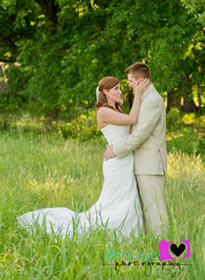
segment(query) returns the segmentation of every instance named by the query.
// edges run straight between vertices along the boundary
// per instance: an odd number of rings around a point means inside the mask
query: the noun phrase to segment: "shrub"
[[[75,119],[68,123],[62,122],[57,123],[59,124],[53,123],[53,126],[56,126],[56,128],[59,134],[61,134],[65,138],[71,137],[82,141],[90,139],[100,135],[100,131],[97,125],[96,117],[95,115],[95,111],[87,111],[87,113],[84,113],[80,115]]]

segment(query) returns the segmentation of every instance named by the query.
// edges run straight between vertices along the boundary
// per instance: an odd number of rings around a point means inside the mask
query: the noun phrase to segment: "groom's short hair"
[[[127,68],[125,72],[126,74],[130,73],[131,74],[137,78],[141,77],[146,78],[151,80],[151,73],[150,69],[147,64],[146,64],[142,62],[137,62],[133,64],[132,64]]]

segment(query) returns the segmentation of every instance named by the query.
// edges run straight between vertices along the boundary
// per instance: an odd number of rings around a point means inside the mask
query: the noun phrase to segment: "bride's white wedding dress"
[[[142,227],[142,214],[133,167],[133,152],[121,159],[115,157],[109,160],[103,162],[103,169],[104,181],[102,190],[98,200],[88,211],[84,212],[78,213],[66,208],[56,207],[58,208],[46,208],[27,213],[17,218],[20,226],[28,229],[35,226],[36,222],[41,227],[45,226],[48,233],[61,234],[64,238],[67,233],[71,236],[73,235],[73,221],[77,221],[77,230],[79,235],[88,230],[91,225],[94,228],[98,228],[104,226],[105,224],[108,229],[117,233],[121,233],[125,236],[129,236],[130,232],[134,231],[135,236],[138,236],[138,229]],[[108,124],[107,126],[101,129],[102,132],[109,145],[119,141],[128,135],[129,135],[129,126]]]

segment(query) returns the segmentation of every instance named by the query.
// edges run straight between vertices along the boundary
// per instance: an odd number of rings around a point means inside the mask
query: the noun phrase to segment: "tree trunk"
[[[182,83],[183,87],[182,88],[185,94],[184,93],[183,102],[182,111],[187,113],[190,112],[197,112],[198,110],[198,109],[191,96],[192,90],[192,83],[189,77],[189,75],[186,75],[185,78]]]
[[[168,92],[167,97],[167,106],[166,111],[169,112],[171,108],[171,107],[175,107],[179,109],[180,111],[181,109],[181,98],[180,96],[176,96],[176,92],[172,90],[173,91]]]
[[[55,2],[55,0],[35,0],[40,6],[42,10],[44,15],[52,22],[56,25],[57,21],[57,12],[58,14],[59,7]]]
[[[186,97],[185,95],[183,99],[184,101],[182,108],[182,111],[187,112],[185,113],[192,112],[197,112],[198,110],[198,109],[193,100],[189,98],[189,97],[187,94]]]

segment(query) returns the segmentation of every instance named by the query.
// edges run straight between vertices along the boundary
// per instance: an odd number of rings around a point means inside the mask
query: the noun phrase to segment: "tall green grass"
[[[114,265],[115,261],[108,261],[104,255],[109,249],[113,252],[158,252],[158,244],[161,240],[154,237],[151,232],[138,238],[131,236],[129,242],[125,239],[119,242],[118,237],[114,238],[105,230],[88,232],[78,243],[74,235],[74,238],[64,240],[46,235],[40,230],[32,234],[18,227],[16,217],[26,212],[47,207],[67,207],[76,211],[84,211],[91,207],[97,200],[101,192],[103,181],[102,167],[104,147],[103,141],[95,140],[81,143],[76,140],[66,140],[62,139],[54,140],[50,137],[27,137],[20,134],[13,134],[4,132],[0,136],[0,268],[0,279],[101,279],[175,279],[204,279],[204,233],[203,229],[204,221],[204,205],[205,167],[199,155],[192,154],[190,155],[179,152],[169,154],[168,161],[169,165],[166,180],[165,193],[170,225],[169,233],[162,237],[168,241],[172,240],[178,244],[184,239],[189,239],[191,247],[191,258],[186,259],[180,256],[178,262],[192,265],[181,267],[182,271],[178,277],[173,277],[174,273],[178,273],[179,267],[165,267],[164,272],[160,267],[152,269],[152,274],[148,277],[149,271],[147,266],[140,267],[132,265],[119,267],[115,269]],[[121,260],[127,261],[126,257],[120,256]]]

